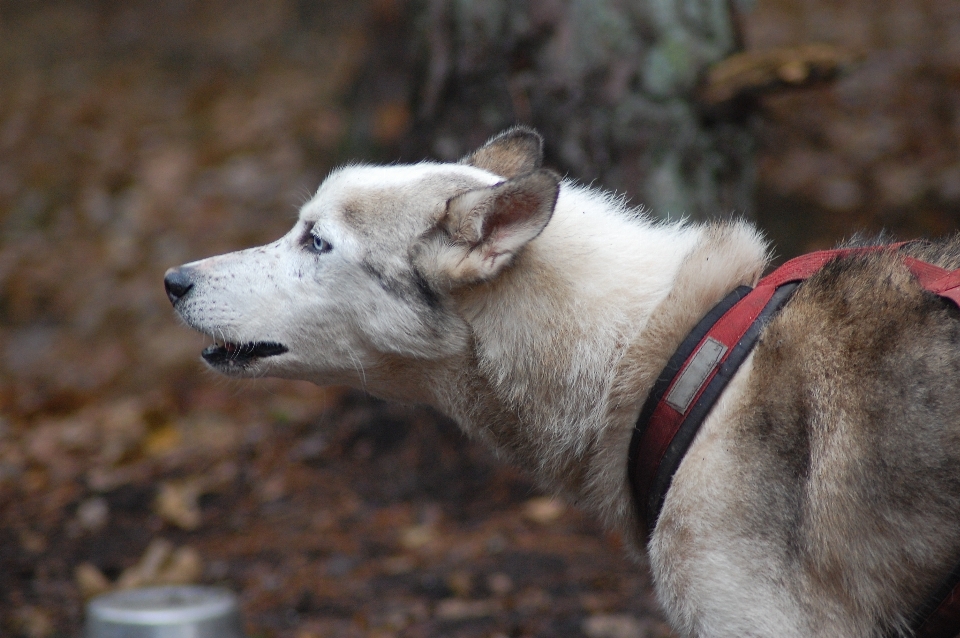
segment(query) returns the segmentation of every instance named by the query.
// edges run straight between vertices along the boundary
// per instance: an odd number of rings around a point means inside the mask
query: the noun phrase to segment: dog
[[[743,220],[699,224],[655,222],[614,195],[566,180],[542,166],[542,140],[535,131],[518,126],[499,135],[457,163],[343,167],[332,172],[302,209],[292,231],[271,244],[204,259],[167,271],[166,292],[184,322],[214,340],[201,356],[217,372],[236,377],[272,376],[354,386],[384,398],[432,405],[456,420],[469,436],[482,440],[621,534],[634,552],[648,554],[657,595],[673,628],[682,636],[909,636],[911,616],[960,559],[960,326],[958,311],[923,289],[902,263],[905,254],[951,270],[960,267],[960,240],[913,242],[894,250],[837,259],[802,283],[789,303],[764,326],[758,342],[707,417],[675,473],[655,527],[647,531],[632,497],[625,464],[636,419],[658,375],[684,337],[717,302],[738,286],[755,284],[771,261],[767,241]]]

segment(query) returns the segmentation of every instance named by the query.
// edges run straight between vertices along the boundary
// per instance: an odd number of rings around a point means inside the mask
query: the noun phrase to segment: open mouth
[[[245,366],[257,359],[265,358],[282,354],[288,352],[288,348],[280,343],[272,342],[251,342],[240,344],[226,342],[222,343],[216,343],[202,350],[202,358],[211,365],[221,367],[240,367]]]

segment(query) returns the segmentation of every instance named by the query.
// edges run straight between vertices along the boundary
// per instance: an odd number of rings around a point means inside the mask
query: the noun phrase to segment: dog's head
[[[232,376],[277,376],[308,379],[320,383],[364,383],[363,376],[387,358],[433,360],[451,356],[465,349],[470,330],[453,303],[458,290],[495,280],[550,220],[559,191],[559,177],[541,167],[542,141],[534,131],[517,127],[498,136],[457,164],[424,163],[404,166],[348,166],[331,173],[303,209],[293,230],[271,244],[205,259],[168,270],[165,279],[166,290],[177,312],[190,326],[212,337],[215,343],[203,351],[203,358],[216,370]]]

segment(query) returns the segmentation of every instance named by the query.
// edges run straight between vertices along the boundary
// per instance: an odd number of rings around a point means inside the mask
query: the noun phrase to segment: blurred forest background
[[[0,0],[0,634],[40,638],[79,635],[84,599],[112,587],[169,582],[222,583],[239,593],[249,635],[306,638],[325,636],[571,636],[623,638],[670,635],[656,608],[645,569],[625,559],[618,540],[575,511],[540,494],[526,477],[464,439],[452,424],[428,410],[384,404],[347,390],[268,380],[241,383],[213,377],[198,360],[204,339],[178,324],[161,287],[164,269],[193,259],[272,240],[288,229],[298,209],[332,167],[347,160],[455,159],[513,121],[531,122],[547,134],[548,163],[576,178],[617,189],[662,217],[749,214],[773,237],[780,257],[830,245],[854,231],[888,229],[901,238],[947,234],[960,227],[960,5],[954,0],[762,0],[752,3],[531,0],[522,3],[451,0]],[[704,68],[741,47],[750,53],[814,42],[834,44],[857,59],[833,81],[802,89],[751,95],[719,115],[688,106]],[[699,16],[700,34],[671,28],[663,7],[709,7],[735,12]],[[706,122],[710,143],[704,146],[685,128]],[[650,81],[659,63],[676,71],[668,83]]]

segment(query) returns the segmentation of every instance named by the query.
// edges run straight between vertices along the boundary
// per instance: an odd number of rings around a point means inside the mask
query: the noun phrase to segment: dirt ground
[[[0,634],[30,637],[80,636],[84,599],[112,587],[167,582],[223,584],[239,594],[249,637],[308,638],[327,636],[576,636],[622,638],[670,636],[653,597],[645,564],[627,559],[618,539],[570,507],[542,495],[525,475],[502,464],[433,411],[378,402],[353,391],[280,381],[230,382],[205,371],[197,356],[205,341],[177,323],[161,286],[164,269],[195,258],[270,240],[284,232],[329,168],[347,159],[386,158],[407,129],[410,115],[396,99],[354,108],[358,77],[374,78],[379,45],[369,25],[390,23],[398,2],[215,1],[91,2],[0,0]],[[863,65],[828,87],[766,98],[758,121],[759,221],[785,255],[828,245],[857,229],[890,228],[902,238],[953,232],[960,222],[960,6],[952,0],[896,2],[782,0],[760,3],[742,19],[748,46],[756,49],[822,39],[863,52]]]

